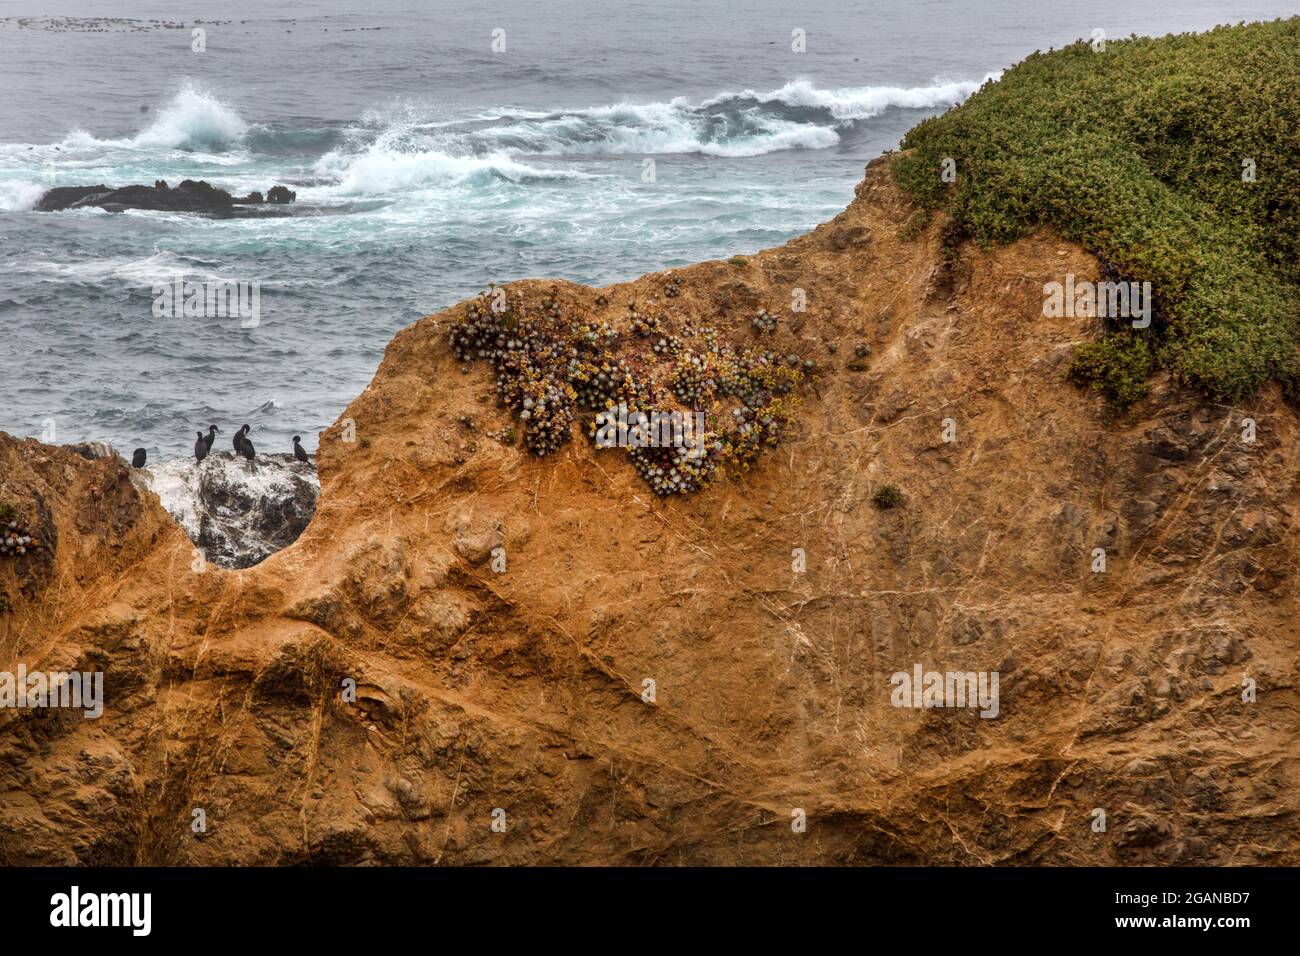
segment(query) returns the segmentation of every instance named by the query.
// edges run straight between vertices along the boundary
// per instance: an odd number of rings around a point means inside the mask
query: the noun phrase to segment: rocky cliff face
[[[789,438],[750,469],[695,495],[656,500],[627,460],[577,439],[539,460],[510,442],[518,422],[492,401],[493,381],[481,363],[463,371],[446,344],[463,306],[423,319],[395,337],[371,385],[320,440],[321,499],[303,536],[252,569],[191,571],[192,545],[152,495],[133,486],[123,464],[0,436],[0,495],[30,517],[48,547],[0,563],[9,608],[0,623],[0,666],[103,669],[108,703],[99,721],[60,711],[0,710],[0,861],[23,863],[1240,864],[1300,863],[1296,606],[1298,437],[1295,410],[1270,391],[1245,408],[1201,405],[1158,382],[1151,397],[1119,421],[1065,379],[1072,347],[1095,334],[1094,320],[1042,317],[1043,283],[1098,275],[1096,261],[1048,232],[995,251],[945,243],[942,221],[910,237],[911,209],[879,160],[843,215],[779,249],[678,271],[673,294],[662,274],[602,290],[549,282],[517,282],[508,293],[625,325],[628,301],[657,302],[673,323],[707,323],[743,339],[759,307],[780,314],[776,348],[816,358]],[[922,669],[999,674],[999,714],[893,706],[891,674]],[[885,484],[903,493],[897,508],[871,503]],[[805,290],[807,312],[789,313],[794,288]]]

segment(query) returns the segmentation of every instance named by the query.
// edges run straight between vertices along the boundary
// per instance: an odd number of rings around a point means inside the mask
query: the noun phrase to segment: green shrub
[[[892,484],[885,484],[876,489],[871,498],[872,502],[878,509],[885,510],[894,508],[902,504],[904,500],[903,494],[899,488]]]
[[[909,132],[892,167],[898,182],[926,208],[945,206],[961,229],[984,244],[1012,241],[1045,222],[1104,258],[1128,281],[1150,281],[1157,303],[1169,323],[1159,344],[1156,326],[1144,331],[1154,362],[1171,370],[1177,381],[1221,401],[1238,401],[1272,380],[1295,384],[1300,268],[1300,179],[1294,169],[1300,132],[1300,17],[1283,21],[1217,28],[1207,33],[1108,41],[1101,52],[1082,41],[1049,53],[1035,53],[946,114],[924,121]],[[1143,367],[1141,349],[1129,341],[1081,351],[1080,378],[1122,397],[1136,394],[1132,378]],[[956,160],[956,183],[944,183],[939,173],[946,158]],[[1254,181],[1247,181],[1247,160],[1253,162]]]
[[[1147,380],[1154,369],[1155,357],[1146,338],[1135,332],[1127,332],[1107,336],[1099,340],[1083,344],[1078,348],[1069,374],[1077,384],[1090,386],[1099,390],[1117,410],[1125,410],[1148,393]]]
[[[923,230],[928,227],[930,219],[930,213],[928,209],[922,208],[911,217],[899,234],[901,240],[907,242],[913,242]]]

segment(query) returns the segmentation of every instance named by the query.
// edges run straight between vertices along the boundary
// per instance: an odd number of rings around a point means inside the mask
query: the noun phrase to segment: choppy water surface
[[[0,3],[0,236],[0,317],[5,329],[0,387],[0,429],[65,441],[110,440],[120,448],[147,447],[154,459],[189,454],[196,430],[214,421],[227,433],[249,421],[259,449],[287,451],[292,433],[313,439],[367,383],[395,330],[495,282],[540,275],[603,284],[652,270],[774,246],[834,215],[849,201],[864,164],[919,120],[957,103],[1005,64],[1103,28],[1109,36],[1205,28],[1218,22],[1285,15],[1285,3],[1099,3],[1085,11],[1070,3],[834,2],[794,5],[774,0],[440,4],[380,0],[353,14],[341,3],[262,4],[74,3],[47,19],[34,3]],[[317,215],[216,221],[177,213],[32,210],[43,191],[57,185],[150,183],[200,178],[238,193],[287,183]],[[243,329],[237,319],[160,319],[153,316],[154,285],[177,278],[258,281],[262,323]],[[806,31],[806,53],[790,49],[794,29]],[[505,50],[492,52],[493,30],[504,30]],[[198,18],[207,51],[192,50]]]

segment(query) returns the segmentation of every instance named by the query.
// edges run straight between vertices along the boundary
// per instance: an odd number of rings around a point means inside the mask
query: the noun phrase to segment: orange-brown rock
[[[1068,273],[1095,278],[1097,262],[1049,231],[997,250],[945,245],[941,220],[909,239],[910,206],[876,161],[847,211],[809,234],[750,258],[694,265],[666,309],[746,336],[754,302],[783,313],[776,339],[821,367],[804,391],[796,434],[752,469],[689,498],[654,499],[619,452],[598,451],[579,436],[544,460],[490,435],[518,425],[495,405],[485,365],[463,374],[446,346],[455,307],[397,334],[371,384],[320,439],[321,494],[314,520],[296,543],[247,571],[193,570],[193,545],[121,464],[0,435],[0,496],[36,517],[52,548],[0,564],[0,666],[103,668],[109,700],[101,720],[55,711],[0,710],[0,861],[9,864],[536,864],[1261,864],[1300,863],[1300,696],[1297,692],[1297,411],[1272,391],[1245,407],[1206,406],[1158,381],[1151,397],[1119,420],[1066,380],[1072,346],[1097,333],[1092,319],[1044,319],[1041,286]],[[1000,713],[892,707],[890,675],[919,663],[931,669],[999,672]],[[556,294],[565,306],[625,322],[627,300],[661,296],[662,274],[601,290],[537,280],[512,284],[511,296]],[[902,506],[880,511],[870,498],[885,483],[903,491]],[[794,287],[806,290],[808,311],[788,312]],[[1093,549],[1106,549],[1106,571],[1093,572]],[[1257,422],[1257,440],[1242,441],[1245,417]],[[805,549],[806,572],[792,571],[793,550]],[[207,832],[192,832],[193,810],[204,810]]]

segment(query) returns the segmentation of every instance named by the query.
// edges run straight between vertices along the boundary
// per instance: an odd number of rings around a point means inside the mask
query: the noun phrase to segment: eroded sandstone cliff
[[[1095,320],[1042,317],[1043,283],[1098,275],[1096,260],[1047,231],[996,251],[946,243],[942,220],[911,236],[911,208],[877,160],[846,212],[806,236],[749,258],[691,266],[670,301],[661,274],[602,290],[533,280],[508,289],[625,324],[628,301],[656,299],[676,319],[706,321],[743,338],[756,308],[783,310],[775,341],[816,361],[792,435],[750,471],[694,495],[657,500],[621,456],[576,439],[542,460],[511,444],[512,415],[496,406],[485,366],[462,372],[446,341],[462,306],[423,319],[395,337],[371,385],[320,439],[318,512],[298,541],[250,570],[192,570],[192,543],[120,463],[0,435],[0,496],[28,514],[47,547],[1,563],[0,667],[103,669],[109,700],[98,721],[64,711],[0,709],[0,863],[34,863],[1189,864],[1299,863],[1300,695],[1296,694],[1297,426],[1295,410],[1273,391],[1242,408],[1200,404],[1157,380],[1152,396],[1120,420],[1066,380],[1072,346],[1095,335]],[[890,675],[919,665],[936,670],[998,671],[1000,713],[892,707]],[[882,511],[870,499],[886,483],[903,491],[903,505]],[[808,311],[789,313],[792,288],[806,290]],[[805,549],[806,572],[791,570],[794,549]]]

